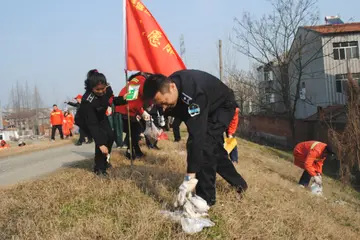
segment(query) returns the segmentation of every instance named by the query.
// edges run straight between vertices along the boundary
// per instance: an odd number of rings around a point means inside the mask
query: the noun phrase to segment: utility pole
[[[219,76],[221,81],[223,81],[223,69],[222,54],[222,40],[219,40]]]
[[[185,56],[186,50],[185,46],[184,37],[182,34],[180,37],[180,54],[181,58],[183,61],[186,66],[186,61]]]

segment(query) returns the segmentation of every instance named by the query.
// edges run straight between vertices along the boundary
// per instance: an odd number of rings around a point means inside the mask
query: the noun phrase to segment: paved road
[[[81,160],[92,158],[94,154],[94,144],[86,144],[81,146],[67,145],[49,149],[27,154],[9,157],[0,161],[0,186],[4,186],[13,184],[38,177],[52,172],[62,167]]]

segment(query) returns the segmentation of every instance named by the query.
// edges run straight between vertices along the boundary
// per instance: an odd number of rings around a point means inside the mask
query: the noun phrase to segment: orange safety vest
[[[322,156],[327,144],[321,142],[315,141],[305,141],[307,142],[302,142],[296,145],[293,152],[294,158],[294,164],[299,167],[306,170],[311,176],[315,176],[318,173],[322,174],[322,171],[323,163],[326,158]]]
[[[66,122],[68,128],[71,129],[73,128],[74,122],[74,118],[72,114],[71,113],[67,115],[64,120],[66,120],[63,122]]]
[[[63,123],[63,114],[61,110],[57,110],[55,111],[53,110],[50,115],[50,122],[53,126],[56,125],[62,125]]]

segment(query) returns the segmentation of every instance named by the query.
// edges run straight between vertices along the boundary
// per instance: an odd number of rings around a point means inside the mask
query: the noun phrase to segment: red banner
[[[168,76],[174,72],[179,70],[186,69],[186,68],[182,60],[155,19],[145,6],[140,0],[126,0],[126,45],[126,52],[127,70],[139,71],[151,73],[160,73]]]

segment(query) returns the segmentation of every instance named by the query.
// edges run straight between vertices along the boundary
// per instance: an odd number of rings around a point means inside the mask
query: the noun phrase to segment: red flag
[[[125,70],[134,70],[151,73],[160,73],[167,76],[176,71],[181,70],[186,68],[183,62],[158,23],[142,2],[139,0],[124,0],[126,3],[126,61],[127,66]]]

